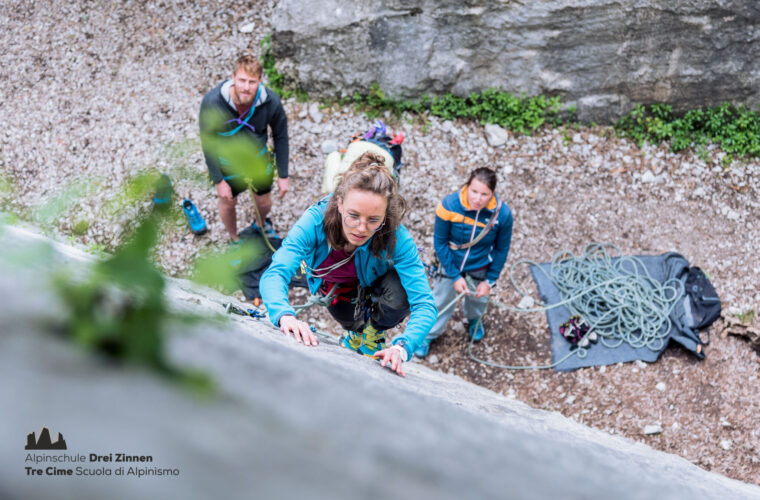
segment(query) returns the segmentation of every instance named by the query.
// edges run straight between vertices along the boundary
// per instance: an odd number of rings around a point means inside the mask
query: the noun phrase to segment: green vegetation
[[[298,102],[305,102],[309,100],[308,94],[300,89],[287,89],[285,83],[285,76],[278,71],[275,66],[275,58],[271,48],[271,35],[266,35],[261,43],[262,49],[262,56],[261,60],[268,87],[272,88],[283,100],[294,96]]]
[[[67,312],[63,322],[63,334],[85,348],[105,355],[117,361],[146,366],[200,393],[208,393],[212,388],[211,380],[203,373],[172,366],[166,358],[165,350],[166,328],[171,321],[194,322],[197,318],[171,312],[164,296],[165,279],[151,262],[150,255],[156,243],[161,215],[153,212],[141,222],[132,235],[121,244],[112,255],[95,263],[86,280],[77,280],[66,274],[58,274],[54,280],[54,287]]]
[[[748,310],[743,313],[735,315],[740,321],[746,325],[753,323],[754,320],[756,315],[755,311],[750,309],[751,310]]]
[[[711,143],[718,145],[727,154],[723,161],[730,163],[733,157],[746,156],[760,156],[760,114],[742,106],[737,107],[727,103],[714,107],[691,110],[679,117],[673,114],[671,105],[656,103],[648,106],[640,105],[617,122],[615,128],[619,135],[630,138],[641,146],[645,141],[656,144],[669,140],[672,151],[680,151],[693,146],[697,155],[701,158],[707,157],[705,145]]]
[[[35,210],[32,217],[34,221],[41,225],[44,230],[49,229],[59,217],[68,212],[83,198],[94,192],[94,182],[84,179],[76,179],[65,185],[61,191],[47,200],[44,204]]]
[[[356,93],[350,98],[344,99],[341,103],[354,105],[360,110],[365,112],[370,119],[375,118],[385,111],[390,111],[395,117],[407,112],[419,115],[428,114],[447,120],[451,120],[459,118],[476,120],[481,123],[493,123],[518,133],[529,134],[538,129],[547,122],[556,125],[574,114],[574,109],[568,109],[563,114],[559,97],[517,97],[498,89],[487,89],[480,93],[473,93],[466,97],[461,97],[449,94],[437,97],[424,96],[418,101],[405,101],[388,98],[375,82],[366,96]]]
[[[80,219],[72,224],[71,231],[74,236],[81,236],[86,233],[90,226],[90,222],[84,219]]]

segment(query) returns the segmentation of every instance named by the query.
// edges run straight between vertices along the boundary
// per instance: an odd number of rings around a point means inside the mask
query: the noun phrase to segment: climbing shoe
[[[592,330],[590,326],[584,319],[577,315],[574,315],[567,321],[561,324],[559,328],[559,332],[566,340],[572,344],[571,349],[574,349],[578,347],[587,348],[591,343],[595,344],[598,340],[598,336],[596,332]]]
[[[156,184],[156,189],[153,200],[154,206],[159,209],[165,209],[170,207],[173,193],[172,184],[169,176],[165,174],[161,174]]]
[[[430,341],[426,339],[420,344],[414,352],[414,356],[418,357],[419,358],[423,358],[427,356],[429,352],[430,345]]]
[[[362,345],[362,336],[352,331],[346,331],[343,336],[342,341],[342,345],[346,348],[353,351],[358,352]]]
[[[481,319],[476,319],[468,321],[468,338],[476,342],[480,341],[484,336],[485,332],[482,323]]]
[[[191,200],[185,199],[183,202],[183,211],[193,233],[197,235],[201,235],[207,231],[207,227],[206,222]]]
[[[362,332],[362,345],[359,349],[360,353],[370,357],[374,356],[376,352],[377,352],[386,348],[385,339],[385,331],[383,330],[378,331],[368,323],[364,328]]]

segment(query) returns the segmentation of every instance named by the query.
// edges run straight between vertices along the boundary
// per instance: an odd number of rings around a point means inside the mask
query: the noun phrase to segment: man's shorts
[[[230,186],[234,197],[250,188],[256,195],[264,195],[271,191],[275,175],[273,155],[267,154],[267,160],[265,168],[253,169],[245,175],[241,174],[234,174],[227,171],[223,168],[221,169],[224,179]],[[222,165],[227,164],[223,157],[218,159]]]
[[[263,195],[269,193],[272,189],[274,178],[273,174],[269,179],[260,179],[252,180],[250,184],[239,175],[228,175],[223,170],[224,180],[230,185],[233,197],[237,196],[250,188],[256,195]]]

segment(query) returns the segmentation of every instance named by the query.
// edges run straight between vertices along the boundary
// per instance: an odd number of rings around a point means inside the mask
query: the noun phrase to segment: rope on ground
[[[514,289],[523,297],[530,296],[519,288],[514,279],[514,271],[517,266],[525,264],[532,265],[550,279],[559,291],[561,300],[555,304],[540,304],[536,307],[526,308],[507,306],[489,298],[487,304],[493,304],[502,309],[515,312],[541,312],[564,305],[574,315],[579,315],[587,321],[591,327],[584,338],[594,331],[601,337],[601,343],[609,348],[615,348],[626,342],[634,348],[646,347],[654,351],[662,349],[671,326],[670,314],[684,293],[683,283],[674,277],[662,284],[652,278],[639,258],[622,255],[620,249],[610,244],[591,243],[585,247],[583,255],[577,258],[571,251],[561,251],[555,254],[548,272],[537,263],[527,259],[518,260],[510,267],[510,281]],[[468,348],[468,355],[477,362],[488,366],[512,370],[545,369],[553,368],[574,355],[584,358],[587,354],[587,349],[579,346],[552,364],[536,366],[520,366],[504,365],[480,359],[472,354],[472,338]],[[446,311],[466,294],[461,293],[440,311]],[[608,249],[613,249],[621,256],[614,263]],[[468,278],[468,287],[474,290],[474,282]]]

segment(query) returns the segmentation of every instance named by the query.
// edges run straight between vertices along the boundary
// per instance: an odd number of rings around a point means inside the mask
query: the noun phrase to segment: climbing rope
[[[253,195],[255,192],[251,186],[251,190],[256,218],[260,231],[267,246],[273,253],[276,251],[266,234],[264,227],[264,221],[261,215],[254,196]],[[249,183],[249,187],[253,184]]]
[[[327,307],[331,305],[333,301],[334,297],[335,291],[337,287],[331,287],[329,291],[326,295],[309,294],[307,298],[305,303],[298,305],[292,306],[295,311],[296,316],[301,312],[310,308],[316,305]]]
[[[611,244],[588,244],[579,258],[569,251],[561,251],[555,254],[548,272],[536,262],[526,259],[515,262],[510,269],[510,281],[514,289],[523,297],[530,297],[514,282],[515,267],[526,264],[532,265],[550,279],[559,291],[561,300],[553,305],[539,304],[535,307],[523,308],[504,305],[488,297],[486,306],[493,304],[501,309],[516,312],[541,312],[564,305],[574,315],[579,315],[587,321],[591,327],[583,338],[587,338],[594,330],[601,338],[601,343],[609,348],[619,347],[624,341],[634,348],[646,347],[654,351],[662,349],[671,326],[670,314],[684,293],[683,283],[674,277],[661,284],[652,278],[639,258],[623,255],[620,249]],[[587,355],[587,348],[578,347],[552,364],[537,366],[518,366],[504,365],[480,359],[472,354],[473,339],[468,346],[468,355],[477,362],[488,366],[515,370],[553,368],[574,355],[582,358]],[[440,311],[446,311],[464,296],[463,291]],[[621,256],[614,262],[608,249],[613,249]],[[469,288],[474,291],[476,284],[467,276]]]

